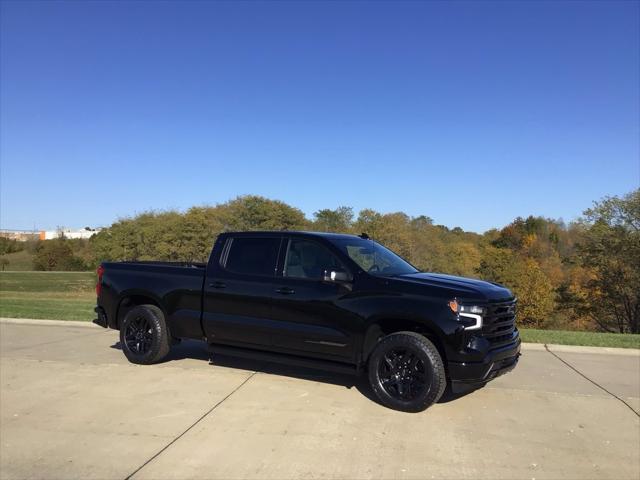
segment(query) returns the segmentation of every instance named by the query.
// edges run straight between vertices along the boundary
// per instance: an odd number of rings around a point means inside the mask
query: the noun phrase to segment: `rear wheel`
[[[446,379],[443,361],[437,349],[432,342],[422,335],[412,332],[396,332],[381,339],[370,356],[368,369],[371,387],[379,399],[385,406],[398,410],[410,412],[418,412],[424,410],[440,399],[446,387]]]
[[[154,305],[141,305],[133,308],[127,312],[120,328],[120,341],[124,354],[130,362],[138,364],[151,364],[159,362],[170,352],[170,338],[163,312]]]

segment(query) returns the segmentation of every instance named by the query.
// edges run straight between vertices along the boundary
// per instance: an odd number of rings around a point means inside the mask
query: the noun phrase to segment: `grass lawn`
[[[95,274],[91,272],[0,272],[0,317],[72,320],[91,321],[95,316],[93,310],[96,301],[95,294]]]
[[[573,331],[545,330],[526,329],[520,329],[522,341],[532,343],[542,343],[568,345],[574,345],[625,348],[640,348],[640,334],[623,334]]]

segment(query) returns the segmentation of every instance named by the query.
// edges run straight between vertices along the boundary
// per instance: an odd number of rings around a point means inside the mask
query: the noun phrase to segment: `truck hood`
[[[488,301],[499,301],[508,300],[513,298],[511,291],[501,285],[477,279],[441,274],[421,272],[420,273],[408,274],[394,277],[395,280],[407,281],[414,283],[418,283],[434,287],[442,287],[457,291],[458,297],[483,297]]]

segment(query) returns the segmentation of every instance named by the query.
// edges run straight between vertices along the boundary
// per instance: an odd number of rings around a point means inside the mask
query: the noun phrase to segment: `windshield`
[[[372,275],[385,276],[393,276],[406,274],[417,273],[417,269],[390,250],[374,241],[355,237],[349,238],[332,239],[332,242],[337,246],[355,262],[362,269]]]

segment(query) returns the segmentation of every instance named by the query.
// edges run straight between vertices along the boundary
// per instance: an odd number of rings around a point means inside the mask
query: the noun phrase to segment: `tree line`
[[[640,189],[620,197],[606,197],[587,209],[579,220],[567,224],[558,220],[533,216],[518,218],[502,229],[493,229],[481,234],[435,224],[427,215],[412,217],[402,212],[384,214],[371,209],[362,210],[356,214],[350,206],[318,210],[310,220],[298,209],[283,202],[252,195],[240,197],[215,206],[193,207],[184,212],[171,211],[149,212],[119,220],[87,241],[62,239],[37,242],[31,247],[34,251],[34,268],[40,270],[77,270],[96,266],[100,261],[147,260],[206,262],[214,239],[219,232],[237,230],[311,230],[333,232],[365,233],[394,250],[421,270],[481,278],[507,285],[519,298],[519,323],[526,327],[640,333]]]

